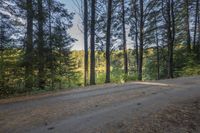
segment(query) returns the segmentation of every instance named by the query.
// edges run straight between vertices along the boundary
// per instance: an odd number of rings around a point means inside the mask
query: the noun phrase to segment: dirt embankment
[[[134,118],[131,118],[128,120],[115,123],[109,124],[101,131],[99,132],[106,133],[199,133],[200,131],[200,98],[190,101],[185,101],[185,103],[173,104],[162,110],[158,112],[155,112],[143,117],[139,116]]]

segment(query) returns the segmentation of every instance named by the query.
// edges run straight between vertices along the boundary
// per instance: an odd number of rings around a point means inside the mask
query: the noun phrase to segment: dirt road
[[[197,119],[192,119],[193,127],[183,127],[179,128],[179,131],[183,132],[187,130],[200,131],[200,126],[198,120],[200,124],[200,111],[199,107],[200,93],[200,77],[191,77],[189,78],[182,78],[170,80],[164,80],[152,82],[133,82],[120,85],[113,84],[101,86],[94,86],[86,88],[57,93],[53,95],[35,96],[28,98],[19,98],[4,100],[0,100],[0,133],[23,133],[27,132],[40,133],[50,132],[55,133],[111,133],[123,132],[125,133],[132,132],[148,132],[144,130],[138,130],[144,126],[146,129],[150,128],[154,132],[165,132],[168,130],[174,131],[171,124],[167,125],[167,130],[162,127],[154,129],[153,125],[156,120],[159,124],[159,126],[163,126],[158,119],[165,116],[166,112],[172,117],[172,116],[177,114],[178,109],[182,110],[182,107],[187,107],[185,112],[189,111],[190,115],[186,118],[179,117],[185,114],[178,113],[180,114],[176,117],[181,120],[190,119],[189,117],[197,117]],[[143,121],[150,123],[147,125],[137,123],[143,123]],[[196,108],[191,111],[189,109],[195,106]],[[166,110],[171,107],[173,109]],[[156,114],[160,114],[154,118]],[[162,119],[168,119],[168,115],[167,117]],[[170,123],[171,118],[168,122]],[[174,127],[178,128],[177,125]]]

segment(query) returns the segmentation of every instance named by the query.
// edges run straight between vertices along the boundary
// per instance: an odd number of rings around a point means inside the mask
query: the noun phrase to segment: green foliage
[[[84,51],[72,51],[71,47],[76,40],[69,35],[68,31],[73,25],[73,18],[74,14],[65,9],[65,5],[56,0],[46,1],[33,1],[33,20],[27,17],[27,5],[26,1],[8,0],[1,1],[0,8],[0,85],[0,97],[5,97],[10,95],[32,93],[39,93],[49,91],[53,91],[61,89],[66,89],[83,85],[83,63]],[[169,52],[167,47],[172,40],[168,38],[169,32],[166,28],[173,29],[173,22],[169,28],[165,19],[172,14],[167,14],[168,1],[144,1],[143,7],[146,8],[144,15],[139,10],[142,9],[138,1],[125,1],[125,14],[126,26],[130,31],[129,36],[134,43],[127,39],[127,43],[131,42],[131,45],[136,45],[136,42],[141,42],[140,37],[144,42],[143,80],[153,80],[157,79],[157,66],[159,65],[160,69],[159,77],[162,79],[167,78],[167,73],[169,66],[173,68],[174,77],[196,75],[200,75],[200,61],[196,58],[200,55],[198,49],[200,45],[199,31],[197,34],[196,46],[191,44],[192,50],[191,54],[186,48],[185,44],[191,43],[191,40],[194,41],[194,38],[187,39],[190,28],[193,34],[194,30],[190,25],[194,23],[194,9],[196,2],[189,2],[189,5],[185,5],[185,1],[174,1],[173,6],[175,14],[175,37],[173,49],[173,63],[168,63]],[[111,30],[112,28],[111,37],[111,82],[118,83],[123,83],[127,81],[133,81],[137,79],[136,51],[134,46],[133,50],[128,50],[128,64],[129,70],[127,75],[124,74],[124,67],[123,46],[121,41],[123,37],[123,31],[121,5],[121,0],[113,1],[113,7]],[[104,84],[106,75],[105,70],[106,65],[105,54],[106,30],[107,24],[105,20],[107,19],[107,1],[104,0],[96,4],[97,12],[95,32],[95,43],[96,47],[95,56],[96,84]],[[32,33],[30,34],[26,28],[26,24],[22,24],[28,19],[34,24],[28,28]],[[157,53],[155,45],[159,47],[160,64],[158,64],[157,57]],[[28,50],[27,36],[31,36],[30,50]],[[31,88],[26,88],[27,81],[31,81]],[[139,23],[143,15],[145,23]],[[187,8],[190,8],[190,14],[187,13]],[[144,25],[143,30],[138,27]],[[139,33],[144,32],[144,37]],[[186,26],[185,22],[189,23],[189,26]],[[39,11],[39,7],[44,9]],[[91,24],[90,19],[87,24]],[[31,66],[29,70],[27,66]],[[197,29],[200,29],[199,24]],[[90,58],[88,64],[90,64]],[[6,4],[1,4],[5,2]]]
[[[183,67],[181,72],[180,75],[183,76],[193,76],[200,75],[200,65],[199,64],[195,64],[193,65],[189,65],[185,67]]]
[[[180,62],[178,63],[182,64],[181,68],[180,65],[178,68],[180,69],[176,69],[179,71],[177,72],[178,74],[176,75],[181,76],[191,76],[200,75],[200,63],[196,57],[197,57],[195,53],[191,53],[190,55],[186,54],[184,55],[183,53],[179,60],[182,59],[182,63]]]
[[[144,66],[143,70],[144,70],[143,74],[144,78],[144,80],[153,80],[157,79],[157,65],[158,65],[156,56],[157,52],[156,54],[156,49],[154,48],[150,48],[145,51]],[[167,77],[167,68],[166,70],[167,62],[166,58],[167,56],[167,52],[166,48],[161,48],[158,50],[160,50],[159,54],[160,58],[160,65],[159,63],[160,71],[160,78],[162,79]]]
[[[60,89],[66,89],[81,86],[83,85],[83,51],[70,51],[72,52],[67,51],[56,56],[59,57],[55,63],[56,67],[55,72],[54,88],[51,87],[51,83],[50,70],[47,71],[46,80],[47,80],[45,88],[42,90],[38,88],[36,83],[37,79],[36,75],[37,71],[33,72],[36,73],[33,75],[35,84],[31,92],[28,93],[42,93],[48,91],[54,91]],[[4,77],[5,83],[3,89],[1,85],[0,91],[1,97],[2,97],[24,93],[26,93],[26,88],[24,88],[24,69],[20,65],[21,57],[23,56],[23,52],[17,49],[12,49],[6,50],[3,54],[4,59],[0,61],[1,66],[5,65],[2,70],[5,74]],[[181,54],[186,52],[184,48],[176,48],[174,57],[175,61],[175,73],[176,77],[183,76],[200,75],[200,66],[195,58],[195,54]],[[129,66],[129,73],[127,77],[125,77],[123,69],[123,59],[121,51],[112,51],[111,62],[111,82],[116,83],[123,83],[127,81],[132,81],[137,80],[137,76],[136,69],[135,65]],[[151,48],[145,52],[144,65],[144,80],[155,80],[157,77],[157,73],[156,66],[157,66],[155,49]],[[104,84],[105,80],[105,54],[102,52],[97,52],[96,55],[96,84]],[[164,47],[160,55],[161,59],[160,70],[160,77],[165,79],[167,74],[166,65],[166,59],[167,51]],[[129,50],[129,63],[134,64],[134,56]],[[58,52],[54,51],[55,54],[58,54]],[[2,77],[1,80],[2,83]]]
[[[192,53],[188,53],[186,48],[180,45],[176,47],[175,46],[174,55],[174,76],[177,77],[186,76],[190,76],[199,75],[200,73],[200,66],[199,62],[196,57],[197,57],[195,53],[191,52]],[[157,68],[156,54],[155,49],[148,49],[148,52],[145,53],[144,68],[144,80],[155,80],[157,77]],[[161,62],[163,62],[160,65],[160,75],[161,79],[166,78],[167,78],[167,61],[166,57],[167,55],[167,51],[164,47],[160,55],[161,56],[160,61]],[[154,52],[149,52],[152,51]]]
[[[17,49],[7,49],[0,53],[0,66],[1,70],[0,81],[0,98],[6,97],[12,95],[22,94],[27,92],[27,88],[24,87],[24,80],[25,82],[24,75],[24,69],[21,65],[23,53],[21,50]],[[41,89],[37,87],[37,78],[36,73],[37,75],[37,71],[36,68],[34,72],[33,79],[34,85],[31,91],[27,93],[39,93],[66,88],[76,87],[82,85],[81,81],[81,76],[82,76],[81,72],[77,70],[76,61],[70,51],[68,55],[62,56],[63,61],[65,61],[60,64],[60,67],[62,71],[59,71],[58,66],[55,70],[55,75],[54,86],[52,89],[51,82],[51,76],[50,78],[51,73],[48,69],[46,72],[46,77],[45,75],[46,80],[46,84],[44,89]],[[58,59],[57,61],[60,63]]]

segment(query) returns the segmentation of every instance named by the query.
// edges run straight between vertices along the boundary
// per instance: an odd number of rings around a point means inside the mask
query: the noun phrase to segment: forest
[[[196,75],[200,75],[200,0],[72,0],[77,8],[77,12],[72,12],[68,10],[66,4],[58,0],[0,0],[0,98],[21,94],[26,94],[39,93],[64,89],[70,89],[75,87],[109,83],[122,83],[130,81],[135,81],[156,80]],[[81,17],[80,28],[83,39],[82,45],[84,46],[84,50],[78,50],[72,48],[78,41],[78,36],[72,36],[70,30],[73,26],[77,26],[73,22],[75,16]]]

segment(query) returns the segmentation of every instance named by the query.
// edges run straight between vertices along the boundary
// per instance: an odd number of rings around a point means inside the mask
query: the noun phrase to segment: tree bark
[[[143,60],[143,45],[144,41],[143,43],[144,39],[143,41],[144,37],[144,12],[143,7],[144,5],[143,0],[140,0],[140,38],[138,39],[140,39],[139,54],[139,64],[138,62],[139,65],[138,70],[139,68],[138,73],[138,80],[142,80],[142,74]]]
[[[5,77],[4,64],[4,52],[3,48],[0,47],[0,89],[4,89],[5,87]],[[0,40],[0,44],[1,46],[1,42]]]
[[[43,0],[37,0],[38,4],[37,2],[38,6],[38,57],[39,61],[38,66],[38,87],[42,89],[44,89],[45,85],[45,78],[44,63],[45,59],[44,58],[44,32],[43,28],[44,24],[44,18],[43,14],[44,16],[43,7]]]
[[[198,19],[198,35],[197,48],[197,57],[200,61],[200,14],[199,12]]]
[[[3,42],[4,38],[3,40],[4,36],[4,31],[2,18],[0,15],[0,89],[4,89],[5,87],[5,75],[4,66],[5,68],[4,63],[4,40]]]
[[[95,26],[96,20],[95,22],[96,7],[96,0],[92,0],[91,3],[91,36],[90,40],[91,39],[90,43],[91,43],[90,47],[91,47],[90,64],[90,85],[95,85]]]
[[[33,58],[33,29],[33,9],[32,0],[28,0],[26,1],[27,15],[27,37],[26,41],[25,58],[25,87],[28,91],[32,91],[31,90],[33,86],[33,63],[32,65],[33,61],[32,62]]]
[[[124,0],[122,0],[122,18],[123,32],[123,45],[124,59],[124,69],[125,77],[127,77],[128,73],[128,56],[127,51],[126,36],[125,21],[125,5]]]
[[[49,40],[50,54],[50,64],[51,78],[51,86],[52,90],[54,87],[54,83],[55,77],[54,78],[55,72],[53,64],[54,60],[53,57],[54,59],[53,54],[52,39],[52,31],[51,16],[52,18],[51,14],[52,10],[51,12],[52,8],[51,10],[52,4],[52,0],[48,0],[48,10],[49,24]]]
[[[195,24],[194,31],[193,44],[193,49],[195,53],[196,51],[196,42],[197,28],[198,19],[199,9],[199,0],[196,0],[196,5],[195,18]]]
[[[110,43],[111,35],[111,23],[112,19],[111,21],[112,17],[112,0],[108,0],[108,4],[107,19],[107,30],[106,35],[107,33],[106,38],[106,78],[105,83],[110,83],[110,45],[111,41]]]
[[[189,0],[185,0],[185,8],[186,12],[185,25],[187,36],[187,42],[186,40],[187,44],[186,42],[187,48],[188,53],[191,53],[191,44],[190,29],[190,23],[189,18],[190,20],[190,16],[189,13],[190,15],[189,10]]]
[[[87,84],[88,80],[88,1],[86,0],[84,0],[84,83],[85,87],[88,83]]]
[[[133,8],[133,15],[135,19],[135,58],[136,66],[137,76],[139,72],[138,66],[139,68],[139,60],[138,56],[139,58],[138,51],[138,23],[137,8],[137,0],[132,0]]]
[[[167,32],[168,48],[168,78],[173,78],[173,48],[174,44],[175,32],[175,24],[174,9],[174,4],[173,0],[168,0],[167,3]]]
[[[159,45],[158,31],[157,20],[157,19],[156,14],[154,20],[155,18],[155,32],[156,46],[156,51],[157,65],[157,80],[161,79],[160,78],[160,58]]]

